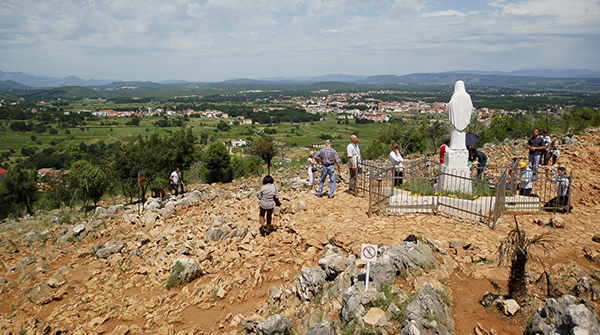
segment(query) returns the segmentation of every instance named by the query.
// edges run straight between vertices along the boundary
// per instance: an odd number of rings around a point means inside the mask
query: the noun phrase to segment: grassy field
[[[232,125],[229,131],[217,131],[217,125],[221,121],[230,121],[226,119],[214,118],[190,118],[186,125],[193,127],[193,132],[200,138],[201,134],[209,135],[211,141],[219,141],[228,142],[239,139],[258,139],[267,128],[274,129],[276,133],[270,135],[276,140],[290,145],[285,150],[285,158],[305,158],[311,149],[311,143],[325,141],[319,137],[325,135],[330,135],[334,144],[333,146],[340,154],[344,154],[351,134],[359,134],[359,143],[364,150],[370,141],[377,138],[381,124],[355,124],[352,119],[348,124],[339,124],[335,115],[325,115],[326,120],[303,123],[283,123],[268,125]],[[46,148],[52,148],[59,152],[68,148],[72,142],[89,144],[103,141],[108,144],[119,141],[124,142],[135,140],[139,136],[148,137],[155,133],[163,136],[179,129],[178,127],[155,127],[153,123],[162,118],[152,117],[143,117],[138,126],[129,126],[125,124],[131,118],[123,117],[111,117],[93,121],[86,121],[86,125],[64,129],[58,124],[46,125],[58,130],[58,134],[38,133],[32,131],[22,132],[16,132],[9,129],[7,123],[0,127],[0,153],[13,150],[12,159],[20,157],[22,148],[35,148],[37,153]]]

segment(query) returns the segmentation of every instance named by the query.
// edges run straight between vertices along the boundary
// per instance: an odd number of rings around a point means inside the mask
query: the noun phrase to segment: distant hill
[[[262,78],[257,80],[275,82],[285,82],[306,83],[329,82],[348,82],[355,83],[366,78],[368,76],[360,76],[337,74],[328,74],[328,75],[308,77],[310,76],[293,77],[295,78],[282,77]]]
[[[2,93],[0,93],[0,100],[4,100],[9,103],[13,102],[18,100],[18,98],[14,96],[8,94]]]
[[[41,89],[29,90],[25,92],[21,92],[18,96],[25,97],[31,97],[36,99],[45,100],[50,100],[59,98],[78,99],[93,97],[97,97],[101,95],[94,89],[76,86],[67,86],[63,87],[55,88],[45,90]]]
[[[73,75],[62,79],[30,75],[20,72],[0,72],[0,91],[19,96],[34,96],[39,99],[38,94],[55,94],[60,91],[50,91],[46,89],[65,87],[77,87],[94,89],[87,91],[92,97],[107,96],[126,96],[134,93],[143,96],[152,96],[163,95],[175,92],[179,94],[211,94],[213,89],[238,90],[279,90],[326,89],[360,89],[366,86],[408,86],[452,85],[458,80],[463,80],[468,86],[495,86],[522,89],[549,90],[565,90],[589,92],[600,92],[600,73],[584,69],[566,70],[531,69],[508,72],[492,71],[463,71],[436,73],[416,73],[405,75],[389,75],[359,76],[336,74],[311,77],[307,76],[290,78],[286,77],[276,77],[257,79],[242,78],[210,83],[190,82],[179,80],[170,80],[159,83],[147,81],[97,80],[84,80]],[[79,96],[85,91],[75,92],[71,89],[63,92]]]
[[[600,72],[586,69],[566,69],[561,70],[543,69],[526,69],[524,70],[520,70],[507,72],[497,71],[471,71],[467,70],[463,71],[453,71],[447,73],[468,73],[473,74],[494,75],[517,76],[525,76],[549,78],[600,78]]]
[[[6,92],[12,90],[19,90],[28,88],[28,86],[24,85],[12,80],[9,80],[5,81],[0,81],[0,91]]]
[[[98,80],[96,79],[84,80],[75,76],[70,76],[63,78],[49,77],[32,75],[21,72],[6,72],[0,71],[0,81],[14,81],[30,87],[50,87],[73,86],[97,86],[107,84],[116,80]]]
[[[553,78],[522,76],[497,75],[464,73],[456,73],[418,73],[402,76],[391,75],[373,76],[366,78],[360,82],[361,84],[376,85],[452,85],[458,80],[463,80],[467,85],[478,86],[494,86],[529,89],[546,89],[567,90],[590,91],[596,91],[600,90],[600,78]]]

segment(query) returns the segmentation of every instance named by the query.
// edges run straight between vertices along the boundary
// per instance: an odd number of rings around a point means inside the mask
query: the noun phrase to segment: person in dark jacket
[[[477,177],[480,177],[483,173],[484,170],[487,163],[487,158],[486,154],[476,149],[471,147],[469,150],[469,162],[473,162],[476,160],[478,161],[477,172]]]

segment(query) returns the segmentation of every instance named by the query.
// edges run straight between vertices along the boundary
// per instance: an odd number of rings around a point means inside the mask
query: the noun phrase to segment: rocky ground
[[[448,217],[431,215],[367,216],[368,200],[341,192],[348,186],[342,182],[333,200],[308,194],[304,185],[305,168],[280,170],[273,175],[283,194],[282,208],[277,209],[273,221],[278,230],[265,238],[258,234],[258,207],[255,195],[262,181],[256,177],[221,185],[196,185],[184,196],[161,203],[149,200],[140,215],[137,206],[113,205],[86,216],[64,210],[2,223],[0,246],[0,332],[4,334],[105,334],[237,334],[241,332],[312,334],[396,333],[409,334],[449,333],[462,334],[521,334],[532,319],[551,324],[558,322],[543,314],[548,289],[533,284],[545,269],[552,284],[552,295],[559,297],[569,293],[551,306],[582,308],[598,316],[600,244],[594,242],[600,215],[599,133],[592,131],[577,138],[568,137],[557,164],[574,170],[573,211],[569,214],[541,213],[516,216],[519,223],[529,236],[552,231],[555,248],[547,255],[534,248],[538,260],[528,262],[530,300],[518,309],[500,297],[507,292],[508,266],[498,266],[498,246],[515,224],[512,214],[503,214],[494,229]],[[362,243],[379,245],[381,252],[379,264],[372,267],[374,281],[364,293],[364,262],[359,260]],[[521,142],[484,147],[492,164],[500,164],[525,153]],[[404,239],[412,233],[418,237],[417,247],[405,246]],[[177,260],[185,265],[185,271],[173,274]],[[492,297],[487,308],[481,302],[487,292]],[[379,284],[389,280],[393,285]]]

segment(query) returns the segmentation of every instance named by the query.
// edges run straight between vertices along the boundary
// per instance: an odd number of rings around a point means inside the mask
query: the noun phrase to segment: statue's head
[[[465,85],[463,81],[461,80],[460,80],[455,83],[454,92],[455,93],[460,93],[464,92],[466,93]]]

